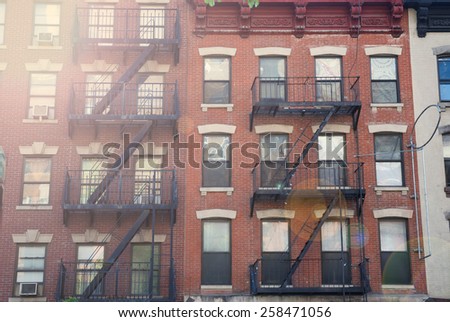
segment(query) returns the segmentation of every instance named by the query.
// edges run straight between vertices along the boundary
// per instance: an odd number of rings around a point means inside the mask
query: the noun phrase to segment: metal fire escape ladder
[[[111,255],[104,263],[102,267],[94,277],[90,283],[86,288],[81,297],[82,301],[88,299],[95,291],[97,287],[101,284],[103,280],[114,264],[134,237],[140,228],[147,219],[150,213],[150,210],[144,210],[137,219],[131,228]]]
[[[331,201],[328,206],[322,217],[314,228],[309,238],[302,249],[292,265],[287,275],[280,288],[284,288],[287,286],[293,275],[299,266],[302,260],[305,256],[312,244],[312,243],[320,230],[324,222],[326,221],[339,198],[339,193],[337,193]]]
[[[96,105],[94,109],[94,114],[101,114],[114,100],[122,91],[125,84],[132,80],[132,79],[144,64],[148,61],[149,57],[153,55],[157,48],[157,44],[149,44],[141,53],[137,59],[133,63],[124,73],[119,79],[111,88],[106,94]]]

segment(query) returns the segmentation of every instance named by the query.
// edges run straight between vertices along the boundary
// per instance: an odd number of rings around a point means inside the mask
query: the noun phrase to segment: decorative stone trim
[[[401,192],[403,196],[406,196],[409,190],[409,188],[407,187],[389,187],[377,186],[373,188],[376,193],[376,195],[382,195],[382,192]]]
[[[76,150],[79,155],[86,156],[103,156],[103,144],[100,142],[92,142],[87,146],[76,146]]]
[[[33,297],[12,297],[8,298],[8,302],[47,302],[47,297],[37,297],[31,296]]]
[[[0,71],[2,71],[6,70],[7,64],[6,62],[0,62]]]
[[[171,1],[169,0],[136,0],[136,3],[147,4],[167,4]]]
[[[227,290],[231,291],[232,289],[232,285],[201,285],[201,290],[218,290],[223,291]]]
[[[446,54],[450,54],[450,45],[445,45],[447,46],[441,46],[432,48],[433,54],[437,56]]]
[[[206,196],[208,194],[206,193],[217,192],[226,192],[226,193],[229,197],[234,192],[234,188],[232,187],[200,187],[200,191],[202,196]]]
[[[49,205],[18,205],[20,206],[16,206],[16,210],[21,211],[49,211],[53,210],[53,206]]]
[[[268,209],[266,210],[257,210],[256,212],[257,219],[281,218],[288,219],[293,219],[295,216],[295,211],[293,210],[279,209]]]
[[[147,142],[146,144],[142,144],[143,148],[143,151],[140,151],[140,149],[136,149],[133,153],[134,156],[140,156],[144,155],[149,156],[162,156],[167,155],[168,151],[168,147],[166,146],[155,146],[153,142]]]
[[[365,53],[367,56],[380,55],[391,55],[400,56],[402,53],[402,47],[394,46],[369,46],[365,47]]]
[[[151,243],[152,241],[152,230],[150,229],[141,229],[134,237],[131,241],[131,243]],[[165,234],[155,234],[154,238],[154,242],[157,243],[164,243],[166,240],[167,235]]]
[[[59,147],[57,146],[48,146],[43,142],[33,142],[31,146],[19,146],[20,154],[25,155],[56,155],[58,151]]]
[[[48,243],[52,242],[53,234],[41,234],[39,230],[29,229],[23,234],[12,234],[12,238],[14,243]]]
[[[293,126],[289,125],[279,124],[267,124],[263,125],[259,125],[255,126],[255,132],[256,134],[275,133],[282,133],[289,134],[293,133]]]
[[[58,120],[54,119],[24,119],[23,118],[22,123],[27,124],[58,124]]]
[[[396,208],[387,208],[385,209],[374,209],[373,211],[373,215],[375,219],[385,218],[396,217],[402,218],[411,219],[413,215],[413,210],[408,209]]]
[[[168,64],[158,64],[158,62],[153,60],[149,60],[151,61],[148,61],[140,68],[139,73],[165,73],[169,72],[170,68],[170,65]]]
[[[386,289],[407,290],[413,290],[415,289],[414,285],[407,285],[409,284],[403,285],[398,285],[391,284],[387,285],[382,285],[382,289]]]
[[[345,56],[347,52],[347,47],[329,46],[324,46],[320,47],[310,48],[310,52],[311,56],[317,56],[330,55]]]
[[[84,234],[72,234],[72,241],[75,243],[106,243],[110,242],[111,238],[111,235],[99,233],[96,229],[87,229]]]
[[[40,59],[35,63],[25,63],[25,67],[26,71],[33,72],[57,72],[61,71],[63,67],[63,63],[53,63],[48,59]]]
[[[355,211],[352,209],[342,209],[342,217],[345,218],[353,218],[354,216]],[[341,216],[341,210],[336,208],[332,209],[329,215],[330,218],[334,217],[335,218],[340,218]],[[325,208],[321,209],[318,209],[314,210],[314,214],[317,219],[322,218],[326,210]]]
[[[196,211],[196,215],[197,219],[204,220],[202,219],[220,218],[231,219],[235,219],[237,214],[237,211],[226,209],[208,209],[204,210]]]
[[[198,48],[200,56],[220,55],[231,56],[235,56],[237,51],[237,49],[236,48],[222,47],[206,47],[202,48]]]
[[[198,126],[198,130],[199,134],[217,133],[221,133],[234,134],[236,130],[236,126],[232,125],[222,124],[209,124],[205,125],[200,125]]]
[[[326,124],[322,131],[323,132],[327,132],[342,133],[349,134],[351,129],[351,127],[350,125],[338,124]],[[318,130],[319,126],[320,125],[314,125],[311,127],[313,132],[315,132]]]
[[[214,109],[225,108],[227,109],[227,112],[232,112],[234,107],[234,104],[201,104],[201,108],[203,112],[207,112],[209,108],[210,109]]]
[[[406,133],[408,127],[407,125],[399,124],[370,124],[372,125],[368,125],[369,133],[389,132],[404,133]]]
[[[443,125],[445,126],[440,126],[438,129],[438,130],[440,134],[446,134],[450,133],[450,125]]]
[[[401,112],[404,106],[404,104],[402,103],[372,103],[370,104],[373,113],[376,113],[378,108],[396,108],[398,112]]]
[[[120,1],[118,0],[83,0],[87,3],[110,3],[112,4],[117,3]]]
[[[61,46],[41,46],[31,45],[27,47],[27,49],[34,50],[61,50],[64,48]]]
[[[291,54],[292,49],[291,48],[279,47],[265,47],[261,48],[254,48],[253,50],[255,55],[258,56],[290,56]]]
[[[107,64],[105,60],[96,60],[91,64],[80,64],[82,72],[89,73],[112,73],[117,71],[120,65],[116,64]]]

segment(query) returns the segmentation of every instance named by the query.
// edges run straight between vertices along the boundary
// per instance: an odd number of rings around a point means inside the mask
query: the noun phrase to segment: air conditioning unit
[[[30,296],[37,295],[38,287],[38,283],[20,283],[19,286],[19,295],[24,296]]]
[[[36,118],[44,118],[48,117],[48,113],[49,109],[47,105],[34,105],[32,109],[32,116]]]
[[[38,36],[38,42],[48,43],[52,43],[53,41],[53,37],[52,33],[45,32],[43,33],[39,33]]]

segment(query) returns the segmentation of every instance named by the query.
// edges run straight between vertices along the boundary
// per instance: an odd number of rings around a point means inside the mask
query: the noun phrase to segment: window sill
[[[232,285],[201,285],[201,290],[232,290]]]
[[[232,187],[201,187],[200,190],[202,196],[206,196],[209,191],[209,193],[214,192],[226,192],[227,195],[232,195],[233,191],[234,193],[234,188]]]
[[[401,112],[403,108],[404,104],[402,103],[371,103],[370,105],[372,109],[372,112],[376,113],[378,108],[396,108],[398,112]]]
[[[53,208],[53,206],[49,205],[19,205],[21,206],[16,206],[16,210],[34,210],[32,211],[39,210],[46,211],[54,209]]]
[[[8,300],[8,302],[47,302],[47,297],[32,296],[28,296],[26,297],[10,297]]]
[[[31,45],[26,48],[34,50],[36,49],[51,50],[61,50],[64,48],[61,46],[41,46]]]
[[[373,188],[376,193],[376,195],[382,195],[383,192],[401,192],[402,194],[402,195],[406,196],[410,188],[402,186],[398,187],[389,187],[377,186]]]
[[[54,119],[23,119],[22,122],[26,124],[58,124],[58,120]]]
[[[201,104],[201,107],[203,112],[207,112],[209,108],[210,109],[215,109],[226,108],[227,112],[232,112],[234,107],[234,104]]]
[[[400,289],[408,290],[415,289],[414,285],[397,285],[394,284],[390,285],[382,285],[382,289],[395,289],[402,290]]]

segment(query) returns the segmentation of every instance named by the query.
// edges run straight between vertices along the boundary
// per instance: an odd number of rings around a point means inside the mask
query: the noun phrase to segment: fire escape
[[[253,130],[255,120],[259,117],[264,121],[269,117],[286,116],[296,118],[303,128],[299,137],[287,149],[283,160],[271,169],[263,169],[264,159],[252,169],[253,191],[250,201],[251,217],[255,211],[273,208],[295,210],[295,218],[290,219],[289,246],[281,252],[264,253],[250,267],[250,290],[253,295],[268,294],[330,294],[347,296],[352,294],[365,295],[370,289],[367,273],[367,263],[364,253],[364,233],[361,227],[363,222],[362,209],[365,193],[363,182],[363,164],[358,162],[351,163],[344,160],[310,162],[309,156],[313,153],[312,148],[318,148],[318,140],[329,121],[334,119],[340,122],[351,119],[353,132],[357,131],[361,105],[359,97],[359,77],[288,77],[270,78],[256,77],[252,87],[252,110],[250,114],[250,130]],[[340,230],[337,244],[342,245],[333,252],[324,252],[319,243],[315,243],[315,238],[323,233],[324,225],[331,218]],[[351,219],[347,217],[348,212],[352,214]]]
[[[134,59],[116,81],[112,82],[105,77],[101,77],[92,82],[74,83],[69,114],[69,135],[73,136],[75,131],[94,130],[96,136],[101,127],[111,131],[116,128],[121,136],[125,131],[135,133],[128,145],[121,147],[114,164],[104,168],[101,161],[87,170],[67,170],[63,200],[64,224],[67,225],[73,216],[87,215],[93,224],[95,216],[110,216],[117,226],[130,217],[135,222],[123,236],[108,235],[120,240],[109,257],[99,261],[94,252],[87,261],[72,263],[61,261],[56,299],[76,298],[82,301],[130,300],[135,301],[166,301],[175,300],[175,264],[173,258],[173,233],[177,204],[177,184],[175,170],[163,168],[147,169],[130,169],[126,167],[139,145],[150,140],[156,129],[167,128],[172,132],[176,131],[179,108],[177,83],[159,83],[142,79],[138,73],[143,66],[157,55],[173,55],[174,64],[178,64],[180,33],[178,9],[146,8],[116,8],[112,6],[92,6],[77,9],[74,54],[77,60],[86,50],[107,56],[113,53],[122,56],[124,62]],[[118,259],[144,225],[151,231],[151,253],[149,263],[124,263]],[[155,236],[160,222],[169,224],[169,246],[156,251]]]

